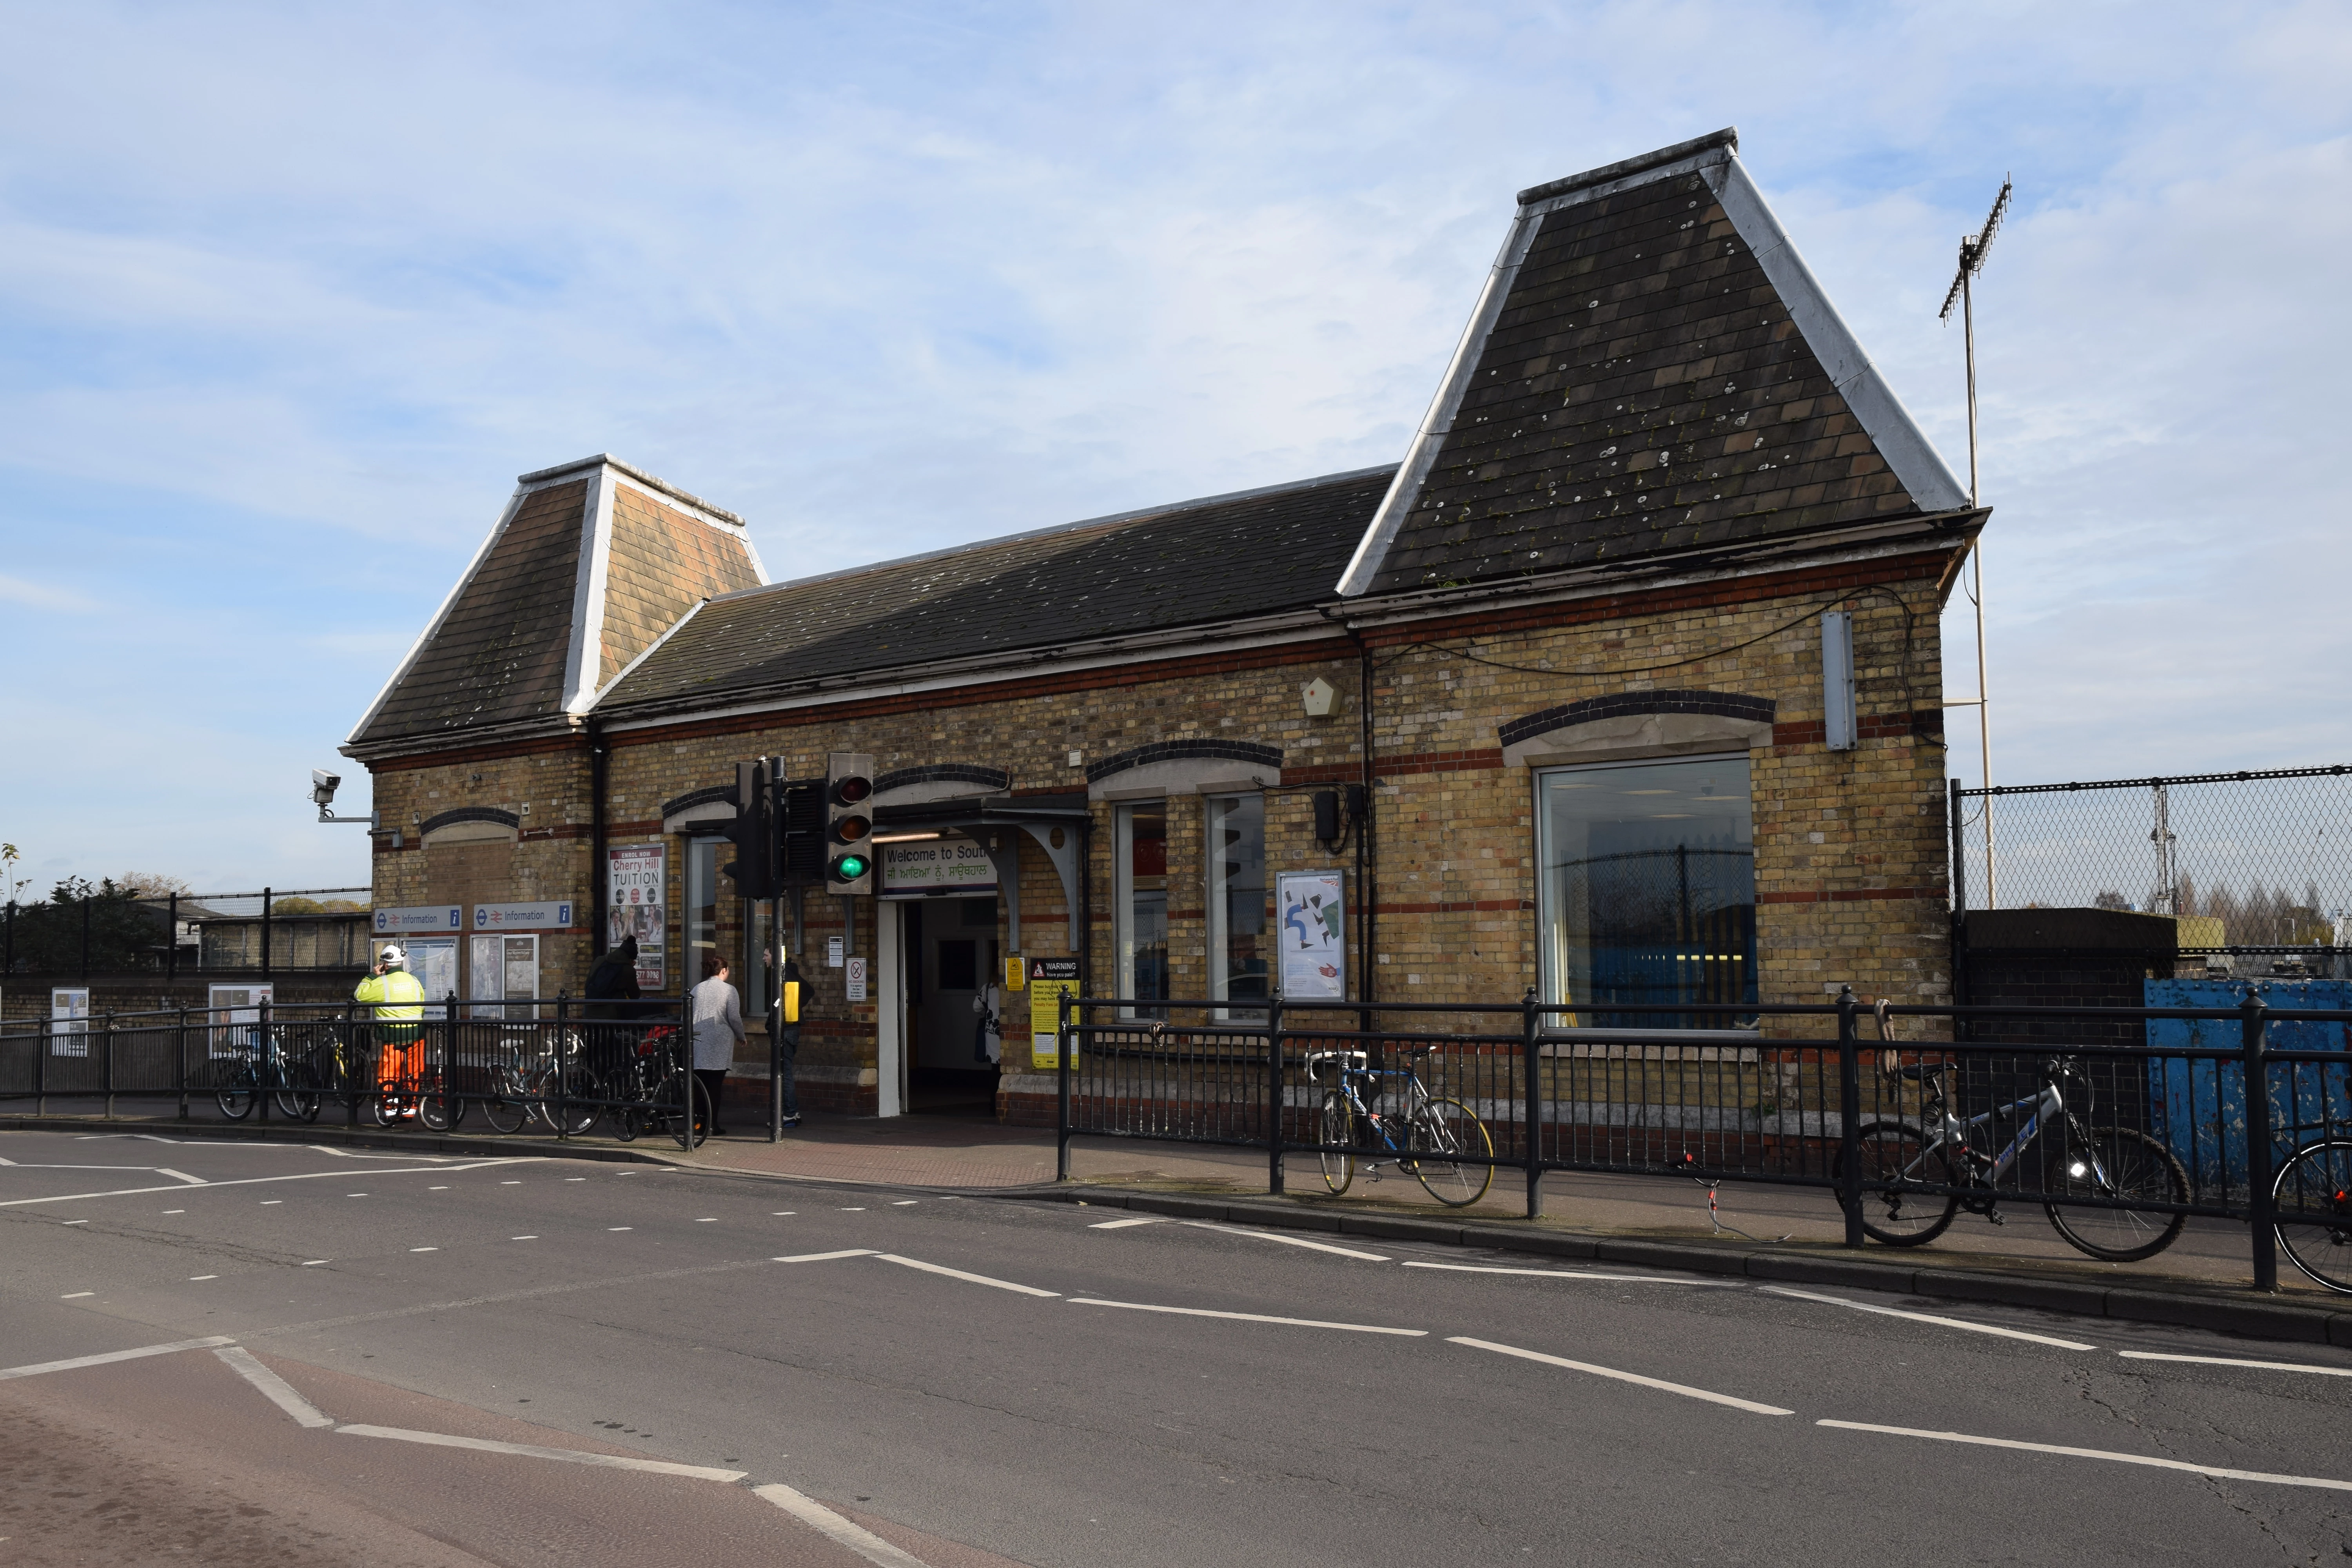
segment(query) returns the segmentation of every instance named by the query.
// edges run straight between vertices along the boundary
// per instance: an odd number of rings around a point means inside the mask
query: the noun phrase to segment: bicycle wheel
[[[529,1118],[531,1107],[526,1092],[509,1074],[501,1073],[495,1082],[493,1094],[478,1102],[488,1123],[498,1132],[509,1134],[520,1131]]]
[[[368,1100],[367,1117],[373,1125],[385,1128],[396,1127],[402,1120],[406,1102],[406,1089],[403,1084],[395,1081],[380,1083]]]
[[[1958,1184],[1943,1147],[1927,1148],[1918,1129],[1905,1122],[1882,1121],[1864,1123],[1858,1131],[1861,1159],[1863,1226],[1867,1236],[1887,1246],[1906,1247],[1925,1245],[1944,1232],[1955,1217],[1958,1202],[1956,1194],[1920,1191],[1920,1184],[1953,1187]],[[1832,1163],[1834,1180],[1844,1178],[1843,1148]]]
[[[2105,1128],[2087,1133],[2070,1124],[2068,1143],[2056,1164],[2057,1185],[2062,1193],[2081,1196],[2147,1203],[2186,1204],[2189,1196],[2186,1173],[2168,1148],[2146,1133],[2127,1128]],[[2147,1258],[2170,1246],[2185,1226],[2187,1215],[2109,1207],[2066,1207],[2062,1198],[2044,1205],[2052,1225],[2069,1244],[2095,1258],[2115,1262]]]
[[[321,1097],[306,1068],[283,1069],[281,1083],[273,1096],[279,1113],[289,1120],[310,1123],[318,1119],[321,1105]]]
[[[250,1065],[240,1065],[226,1072],[226,1080],[216,1091],[216,1098],[222,1112],[228,1120],[239,1121],[250,1114],[258,1098],[257,1075]]]
[[[1409,1163],[1417,1180],[1438,1202],[1448,1206],[1467,1206],[1485,1195],[1493,1182],[1493,1164],[1447,1156],[1491,1157],[1494,1149],[1486,1129],[1474,1112],[1452,1099],[1432,1099],[1413,1112],[1408,1125]]]
[[[1334,1194],[1344,1194],[1351,1184],[1355,1163],[1353,1156],[1333,1147],[1353,1143],[1353,1113],[1345,1093],[1335,1089],[1326,1093],[1318,1113],[1318,1132],[1321,1173],[1328,1189]]]
[[[562,1095],[560,1106],[556,1094],[556,1080],[552,1071],[548,1072],[540,1091],[546,1096],[538,1105],[539,1113],[550,1128],[573,1137],[584,1135],[593,1127],[601,1110],[594,1102],[604,1098],[602,1089],[592,1073],[577,1067],[568,1069],[562,1079]]]
[[[2295,1266],[2320,1286],[2352,1295],[2352,1141],[2334,1140],[2305,1146],[2281,1169],[2273,1187],[2276,1238]]]
[[[462,1120],[466,1102],[454,1093],[446,1076],[436,1068],[427,1072],[422,1081],[417,1104],[417,1119],[426,1129],[438,1132],[447,1132]]]

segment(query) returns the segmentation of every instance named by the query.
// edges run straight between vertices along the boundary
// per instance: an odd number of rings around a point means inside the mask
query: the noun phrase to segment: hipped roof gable
[[[1969,505],[1966,492],[1888,387],[1782,230],[1737,156],[1737,132],[1728,130],[1520,193],[1518,210],[1466,331],[1404,462],[1338,585],[1341,595],[1405,592],[1812,531],[1878,517],[1953,511]]]

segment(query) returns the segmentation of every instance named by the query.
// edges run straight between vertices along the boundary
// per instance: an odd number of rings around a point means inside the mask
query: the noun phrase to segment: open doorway
[[[939,898],[902,901],[898,954],[904,969],[901,994],[905,999],[906,1110],[910,1113],[994,1117],[999,1070],[989,1058],[975,1000],[987,996],[999,969],[997,900],[987,897],[965,899]]]

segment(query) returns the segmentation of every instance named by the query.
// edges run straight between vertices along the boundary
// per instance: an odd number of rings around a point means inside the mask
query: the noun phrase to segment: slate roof
[[[1347,595],[1423,589],[1800,534],[1866,520],[1965,508],[1965,493],[1880,377],[1786,237],[1737,158],[1737,132],[1727,131],[1521,193],[1520,208],[1471,327],[1391,494],[1340,585]]]
[[[704,597],[759,584],[763,576],[739,519],[607,455],[521,476],[506,510],[451,595],[343,746],[352,755],[396,754],[537,728],[561,729],[583,710],[594,691]]]
[[[609,718],[640,707],[713,699],[862,672],[1300,610],[1328,599],[1333,583],[1388,488],[1395,469],[1383,467],[1029,533],[712,599],[600,697],[595,710]]]

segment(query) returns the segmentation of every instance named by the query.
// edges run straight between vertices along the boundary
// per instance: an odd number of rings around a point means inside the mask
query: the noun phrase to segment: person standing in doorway
[[[691,992],[691,1041],[693,1070],[706,1089],[710,1109],[710,1135],[725,1136],[727,1131],[717,1121],[725,1076],[738,1047],[746,1038],[739,994],[729,980],[730,970],[723,960],[713,955],[703,962],[704,978]]]

